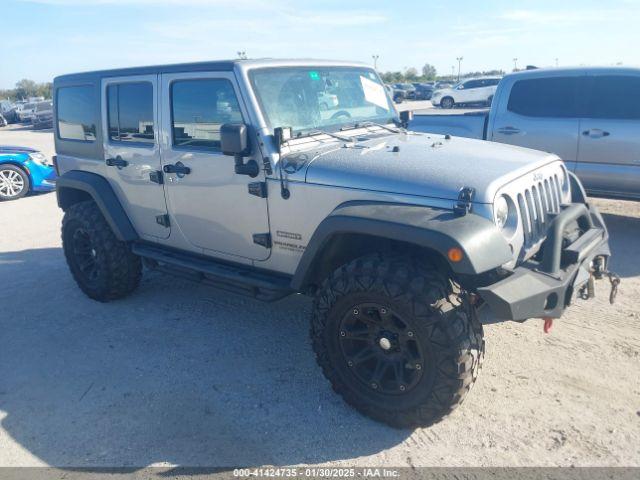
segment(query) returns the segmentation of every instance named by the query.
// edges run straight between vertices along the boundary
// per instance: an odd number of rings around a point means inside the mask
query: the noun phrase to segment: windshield
[[[52,110],[52,105],[48,102],[45,102],[37,104],[36,109],[36,111],[39,111]]]
[[[23,109],[27,110],[28,109],[33,109],[35,105],[31,103],[28,103],[24,105]]]
[[[396,112],[389,100],[384,86],[375,72],[371,69],[352,67],[287,67],[259,69],[252,71],[250,75],[251,81],[267,124],[270,129],[278,127],[291,127],[295,133],[300,134],[315,130],[337,130],[341,127],[367,121],[379,123],[387,123],[396,119]]]

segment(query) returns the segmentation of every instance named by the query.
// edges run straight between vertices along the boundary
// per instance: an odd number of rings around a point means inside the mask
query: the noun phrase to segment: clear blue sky
[[[250,57],[304,57],[346,59],[372,62],[371,54],[379,54],[378,67],[384,71],[432,63],[441,74],[449,74],[457,56],[463,56],[462,70],[512,69],[514,56],[520,65],[551,66],[558,57],[560,65],[609,65],[621,62],[626,65],[640,65],[640,0],[517,1],[477,0],[438,1],[416,0],[401,1],[343,0],[2,0],[0,7],[2,22],[0,45],[0,88],[12,87],[22,77],[46,82],[58,74],[111,67],[229,58],[235,58],[237,50],[245,50]]]

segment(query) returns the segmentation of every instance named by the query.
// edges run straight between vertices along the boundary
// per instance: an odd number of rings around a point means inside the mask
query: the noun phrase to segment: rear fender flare
[[[108,181],[100,175],[83,171],[71,170],[59,177],[56,183],[56,192],[58,204],[61,209],[65,211],[74,204],[89,199],[95,202],[119,241],[133,241],[139,238],[125,211]]]

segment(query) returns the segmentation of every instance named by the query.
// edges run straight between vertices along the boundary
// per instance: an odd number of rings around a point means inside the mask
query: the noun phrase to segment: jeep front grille
[[[517,203],[523,227],[524,237],[524,246],[527,249],[538,242],[546,236],[546,231],[550,221],[549,214],[556,214],[560,212],[560,206],[562,202],[562,196],[560,182],[557,174],[553,174],[545,179],[533,184],[517,195]]]

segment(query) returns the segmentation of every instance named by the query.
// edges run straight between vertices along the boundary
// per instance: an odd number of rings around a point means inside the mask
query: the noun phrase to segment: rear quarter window
[[[87,85],[82,86],[60,87],[57,92],[56,98],[58,135],[60,139],[90,142],[96,141],[96,129],[94,101],[94,90],[93,86]]]
[[[538,117],[574,118],[579,117],[577,102],[580,77],[553,77],[551,78],[538,78],[523,80],[519,80],[514,83],[510,93],[507,109],[511,112],[526,116]]]
[[[153,144],[155,135],[153,99],[153,85],[148,82],[133,82],[129,83],[112,84],[107,87],[107,111],[109,138],[113,141],[143,144]]]
[[[588,118],[611,119],[636,120],[640,119],[640,76],[606,75],[603,76],[597,76],[590,79],[591,87],[586,109],[586,115]]]

